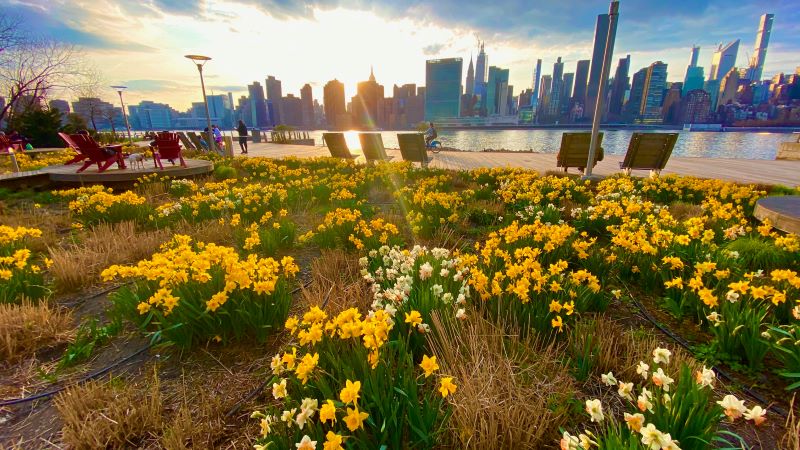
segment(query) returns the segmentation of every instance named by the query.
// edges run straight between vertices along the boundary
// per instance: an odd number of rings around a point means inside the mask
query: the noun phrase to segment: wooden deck
[[[793,187],[800,185],[800,161],[731,159],[684,157],[672,156],[661,174],[675,174],[720,179],[742,183],[777,184]],[[461,170],[483,167],[520,167],[536,170],[542,173],[556,170],[556,155],[540,153],[460,152],[441,152],[433,155],[432,167]],[[331,156],[326,147],[263,143],[250,144],[248,156],[252,157],[261,156],[275,158],[290,156],[304,157]],[[624,155],[606,155],[604,160],[598,163],[594,170],[595,174],[605,176],[620,173],[619,164],[623,159]],[[397,161],[401,160],[399,150],[388,149],[387,153]],[[647,176],[648,171],[634,171],[634,175]],[[352,153],[361,155],[360,149],[351,149]]]
[[[172,165],[165,161],[163,170],[154,168],[152,160],[146,160],[143,168],[132,168],[129,163],[127,169],[119,169],[114,164],[102,173],[98,173],[96,166],[92,166],[80,173],[75,172],[80,166],[75,164],[66,166],[65,165],[45,167],[39,171],[48,174],[51,180],[56,182],[89,184],[106,183],[119,183],[134,182],[143,176],[156,173],[173,177],[189,177],[212,172],[214,167],[212,162],[204,160],[186,159],[187,167],[183,167],[178,164]]]

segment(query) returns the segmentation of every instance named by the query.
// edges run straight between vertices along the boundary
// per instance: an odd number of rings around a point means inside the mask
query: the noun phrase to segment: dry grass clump
[[[196,401],[186,402],[180,406],[174,418],[164,427],[160,442],[160,447],[169,450],[182,450],[188,448],[212,448],[214,443],[224,431],[224,421],[221,412],[223,408],[219,400],[208,395],[204,391],[199,391],[199,397]]]
[[[454,323],[452,319],[434,313],[431,321],[433,332],[428,335],[431,348],[441,367],[440,372],[457,379],[458,389],[449,399],[453,409],[449,423],[452,428],[453,448],[487,449],[543,448],[552,444],[558,435],[559,427],[564,426],[569,419],[568,399],[574,395],[573,380],[558,360],[558,348],[546,346],[531,338],[522,340],[516,335],[505,334],[502,328],[476,315],[462,323]]]
[[[125,263],[145,258],[157,250],[162,243],[170,239],[172,232],[168,230],[137,231],[134,223],[129,221],[112,224],[100,224],[88,230],[80,243],[73,242],[59,247],[50,248],[50,257],[53,261],[50,271],[57,289],[61,292],[71,292],[98,282],[99,273],[110,265]]]
[[[72,316],[70,311],[50,306],[46,302],[35,303],[23,298],[22,304],[17,305],[0,303],[0,360],[7,362],[12,362],[35,352],[39,349],[52,346],[69,341],[72,336]]]
[[[668,365],[664,366],[664,370],[670,373],[677,374],[682,364],[686,363],[693,372],[699,369],[702,365],[695,360],[690,354],[678,346],[664,343],[658,336],[651,333],[644,333],[626,329],[618,323],[606,316],[578,320],[570,333],[569,340],[569,347],[573,358],[587,358],[591,360],[591,374],[596,376],[611,371],[620,379],[632,379],[638,376],[636,372],[636,367],[641,360],[651,364],[653,350],[657,347],[667,348],[673,353]]]
[[[137,448],[139,443],[149,438],[152,433],[160,429],[162,422],[162,401],[159,388],[158,378],[154,377],[153,384],[146,389],[119,380],[93,381],[67,389],[56,397],[55,404],[63,422],[62,440],[69,448],[82,449]]]
[[[688,203],[680,202],[676,202],[668,206],[669,213],[677,220],[682,221],[695,217],[703,216],[703,210],[701,206]]]
[[[780,448],[784,450],[800,450],[800,422],[797,417],[795,411],[795,404],[796,396],[793,395],[789,407],[789,413],[785,423],[785,433],[780,442]]]
[[[354,307],[365,309],[371,304],[371,297],[368,285],[361,276],[357,255],[338,249],[329,250],[325,249],[321,251],[321,256],[313,260],[310,265],[311,283],[308,287],[302,289],[300,306],[301,310],[314,305],[321,306],[327,298],[325,309],[330,315],[335,315],[348,308]]]

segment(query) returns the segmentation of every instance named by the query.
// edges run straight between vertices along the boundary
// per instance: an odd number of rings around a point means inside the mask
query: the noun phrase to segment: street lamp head
[[[110,86],[111,88],[116,90],[119,92],[121,92],[127,89],[127,86],[115,85],[114,86]]]
[[[205,64],[205,61],[206,62],[212,59],[211,58],[207,56],[197,55],[185,55],[185,58],[189,59],[198,64]]]

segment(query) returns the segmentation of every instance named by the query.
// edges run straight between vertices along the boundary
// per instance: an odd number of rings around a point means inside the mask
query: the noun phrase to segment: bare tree
[[[114,120],[119,116],[119,110],[113,106],[111,107],[105,107],[102,112],[102,117],[109,122],[111,129],[114,143],[116,141],[116,136],[117,138]]]
[[[20,22],[0,14],[0,76],[0,92],[6,96],[6,103],[0,110],[0,121],[9,119],[18,107],[23,105],[18,103],[22,100],[38,105],[50,92],[58,90],[76,91],[87,83],[87,77],[92,72],[90,67],[84,60],[81,50],[74,46],[46,38],[33,37],[26,35],[19,31]]]

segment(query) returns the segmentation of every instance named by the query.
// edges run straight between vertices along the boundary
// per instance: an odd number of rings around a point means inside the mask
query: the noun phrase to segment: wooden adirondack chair
[[[0,135],[0,153],[10,153],[10,148],[11,150],[12,145],[7,135]]]
[[[346,159],[355,159],[359,156],[351,154],[347,144],[343,133],[323,133],[323,139],[331,154],[334,157]]]
[[[82,161],[88,157],[80,151],[80,149],[77,145],[71,138],[68,134],[60,132],[58,134],[60,138],[64,141],[69,148],[70,148],[77,153],[74,158],[66,162],[65,165],[76,163]]]
[[[566,173],[570,167],[578,168],[581,172],[585,169],[588,156],[591,137],[591,133],[585,132],[579,133],[563,133],[561,145],[557,157],[557,167],[563,168]],[[595,167],[598,161],[602,161],[604,157],[604,152],[601,146],[602,143],[603,133],[598,133],[598,144],[596,156],[594,163]]]
[[[389,161],[393,158],[387,155],[382,140],[381,134],[377,133],[359,133],[359,139],[361,144],[362,150],[368,164],[372,164],[375,161]]]
[[[78,151],[84,155],[86,160],[83,165],[76,172],[81,173],[93,164],[97,164],[99,173],[104,171],[109,167],[116,162],[120,169],[125,169],[126,167],[122,153],[122,144],[105,146],[100,146],[92,137],[87,134],[74,134],[69,136],[70,140],[77,146]]]
[[[421,163],[422,167],[427,167],[432,158],[428,156],[423,134],[419,133],[398,133],[397,137],[401,154],[403,160],[408,161]]]
[[[167,132],[163,132],[158,134],[155,140],[151,146],[153,153],[155,167],[163,170],[162,159],[167,159],[174,165],[174,160],[176,159],[180,160],[181,166],[186,167],[186,164],[182,155],[182,151],[179,138],[177,133]]]
[[[187,136],[191,141],[197,150],[202,151],[208,151],[208,147],[207,146],[203,146],[201,143],[200,137],[194,132],[186,132]]]
[[[185,132],[177,132],[177,134],[182,144],[183,144],[186,149],[191,150],[196,150],[195,146],[187,136]]]
[[[678,138],[678,133],[634,133],[631,138],[624,160],[620,163],[620,167],[626,175],[630,175],[631,171],[635,169],[650,170],[650,176],[653,177],[657,176],[665,166],[670,157],[675,144]]]

